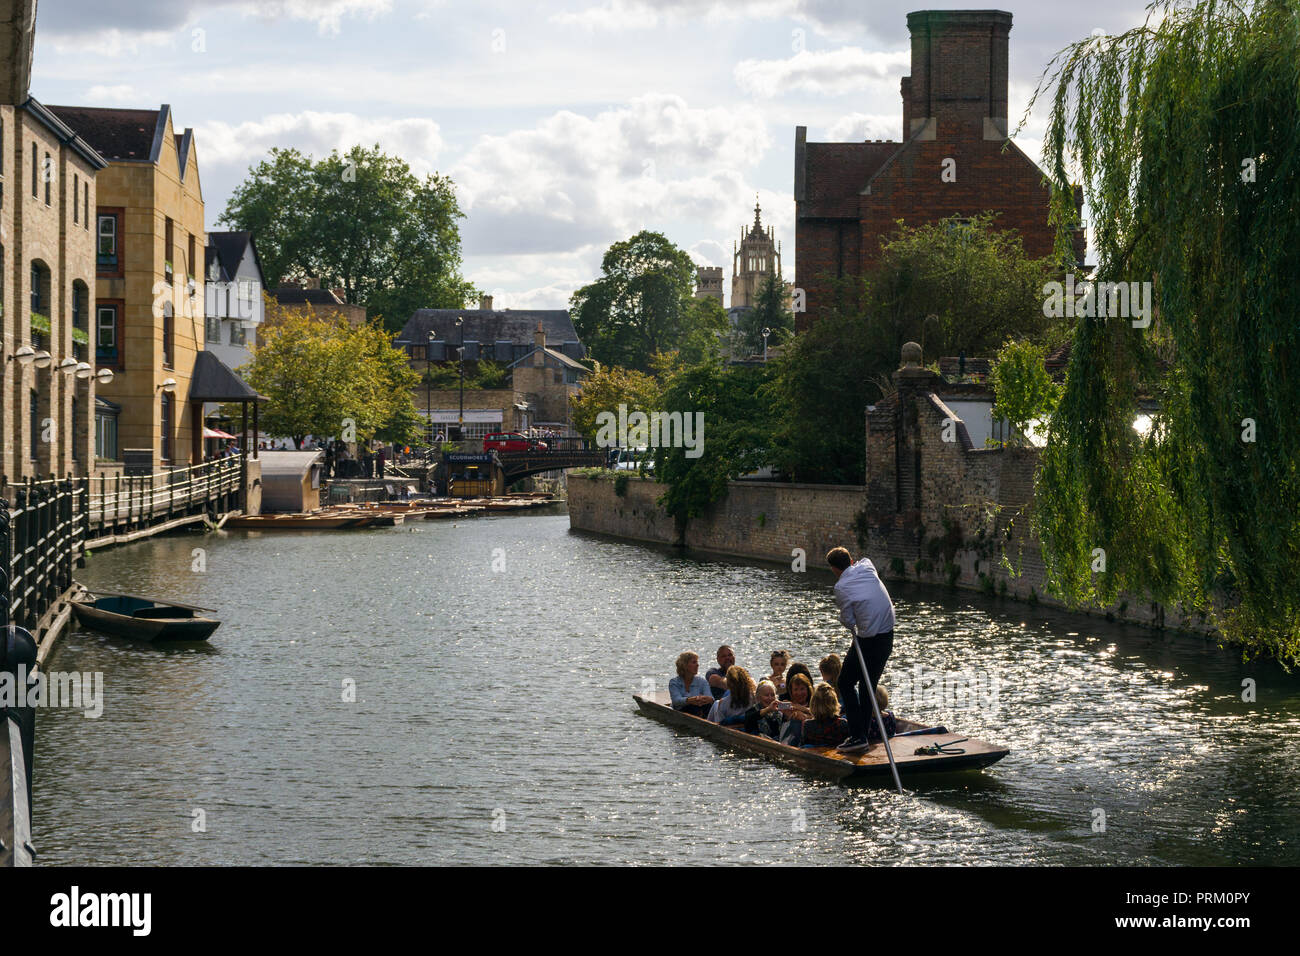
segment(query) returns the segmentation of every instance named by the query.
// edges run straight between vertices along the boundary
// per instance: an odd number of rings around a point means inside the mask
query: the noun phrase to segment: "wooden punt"
[[[72,602],[72,609],[79,623],[86,628],[111,635],[152,642],[180,640],[199,641],[207,639],[221,623],[218,619],[200,616],[194,612],[208,609],[126,595],[113,595],[97,596],[88,594],[85,598]]]
[[[884,745],[877,742],[863,754],[843,754],[832,748],[795,748],[763,736],[751,735],[738,728],[720,725],[673,709],[666,691],[649,695],[632,695],[642,714],[662,722],[737,750],[762,756],[785,765],[836,781],[873,782],[892,785],[892,777]],[[950,733],[892,737],[891,744],[900,777],[921,772],[952,772],[986,767],[1006,756],[1010,750],[975,738],[962,739],[962,735]],[[918,755],[917,749],[956,742],[955,747],[965,753]],[[898,718],[897,722],[899,733],[925,729],[929,726]]]
[[[272,514],[266,515],[233,517],[226,522],[226,527],[253,529],[330,530],[355,527],[363,523],[367,519],[364,515],[341,514]]]

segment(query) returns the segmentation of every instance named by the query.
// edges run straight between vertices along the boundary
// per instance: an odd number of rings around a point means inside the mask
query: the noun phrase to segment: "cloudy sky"
[[[170,103],[178,128],[194,127],[209,228],[214,228],[234,186],[272,146],[294,146],[317,156],[361,142],[399,154],[418,172],[442,172],[456,180],[466,218],[462,224],[466,278],[497,296],[497,307],[564,307],[572,290],[596,277],[605,247],[644,228],[661,231],[703,264],[724,266],[729,289],[732,242],[751,217],[756,193],[783,243],[788,274],[793,268],[793,149],[795,125],[807,125],[810,140],[898,139],[901,134],[900,78],[908,72],[906,13],[925,6],[893,0],[570,0],[516,0],[39,0],[32,92],[45,103],[146,108]],[[1010,110],[1016,124],[1047,62],[1059,48],[1094,31],[1121,32],[1144,18],[1141,0],[1100,0],[1078,5],[1039,0],[1012,6]],[[1017,141],[1037,158],[1044,116],[1034,115]]]

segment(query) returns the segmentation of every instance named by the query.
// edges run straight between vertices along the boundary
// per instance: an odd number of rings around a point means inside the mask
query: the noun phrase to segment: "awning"
[[[203,429],[203,439],[222,439],[237,440],[237,436],[228,433],[217,429],[210,428],[205,426]]]
[[[210,351],[201,351],[197,353],[189,391],[189,402],[264,402],[268,400],[261,396]]]

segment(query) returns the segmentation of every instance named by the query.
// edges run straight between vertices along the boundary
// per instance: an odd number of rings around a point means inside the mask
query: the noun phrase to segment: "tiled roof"
[[[464,339],[484,344],[505,341],[518,345],[534,345],[537,325],[541,322],[546,341],[551,346],[580,340],[567,310],[490,310],[422,309],[415,312],[397,337],[396,342],[427,343],[430,330],[436,332],[438,340],[454,344],[460,341],[461,331],[455,325],[457,317],[464,317]]]
[[[114,161],[157,161],[154,151],[157,129],[164,118],[162,109],[126,109],[62,106],[48,106],[49,110],[75,131],[107,160]]]
[[[219,264],[221,272],[219,277],[221,281],[230,281],[236,273],[253,234],[249,231],[208,232],[208,264],[210,265],[214,254]]]
[[[344,305],[343,301],[330,290],[326,289],[310,289],[286,287],[279,287],[272,294],[280,305],[300,305],[304,304],[319,305]]]

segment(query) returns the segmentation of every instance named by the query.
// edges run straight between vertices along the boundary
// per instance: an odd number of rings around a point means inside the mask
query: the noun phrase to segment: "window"
[[[89,197],[89,181],[87,180],[83,185],[83,205],[85,210],[85,214],[83,220],[83,229],[89,230],[91,215]]]
[[[39,438],[39,399],[37,391],[32,389],[29,396],[29,422],[30,430],[29,453],[31,462],[36,462],[38,458]]]
[[[72,192],[73,200],[73,223],[77,225],[80,221],[79,217],[80,201],[80,185],[79,176],[74,173],[74,180]]]
[[[118,217],[114,214],[100,214],[98,218],[98,250],[97,261],[100,271],[117,271],[119,268],[117,236],[118,232]]]
[[[160,417],[161,443],[161,460],[170,462],[172,455],[172,396],[164,391],[161,396]]]
[[[233,322],[230,327],[230,345],[242,346],[246,344],[246,330],[243,324],[239,322]]]
[[[54,167],[49,153],[44,153],[44,201],[47,206],[51,205],[51,187],[54,174]]]
[[[197,268],[195,263],[196,249],[195,236],[191,233],[188,238],[187,260],[186,267],[188,276],[198,276]]]
[[[32,198],[38,197],[39,174],[38,155],[38,149],[37,144],[33,142],[31,148],[31,161],[32,165],[31,182]]]
[[[163,366],[170,368],[174,367],[174,318],[171,303],[165,303],[163,307]]]
[[[30,284],[30,306],[32,313],[45,314],[43,295],[43,269],[34,261],[31,265]]]
[[[219,316],[211,315],[206,317],[206,325],[205,334],[207,344],[221,344],[221,320]]]
[[[413,361],[426,361],[427,347],[412,345],[410,348],[410,356]]]
[[[74,330],[78,330],[83,333],[87,332],[86,323],[86,315],[88,291],[80,281],[73,283],[72,292],[72,321]],[[84,359],[83,348],[74,337],[73,346],[73,357],[80,361]]]
[[[73,436],[72,445],[72,460],[80,462],[79,443],[76,439],[78,415],[79,404],[77,397],[73,396],[71,400],[71,428]]]
[[[174,239],[174,221],[170,218],[166,218],[165,223],[164,272],[167,281],[171,280],[173,273]]]
[[[253,301],[253,281],[246,279],[238,279],[238,290],[239,298],[243,301]]]
[[[95,452],[96,457],[101,459],[114,460],[118,459],[118,444],[117,413],[112,411],[104,411],[96,413]]]
[[[96,339],[96,364],[117,367],[122,367],[122,356],[119,344],[118,309],[116,305],[102,305],[97,308]]]

